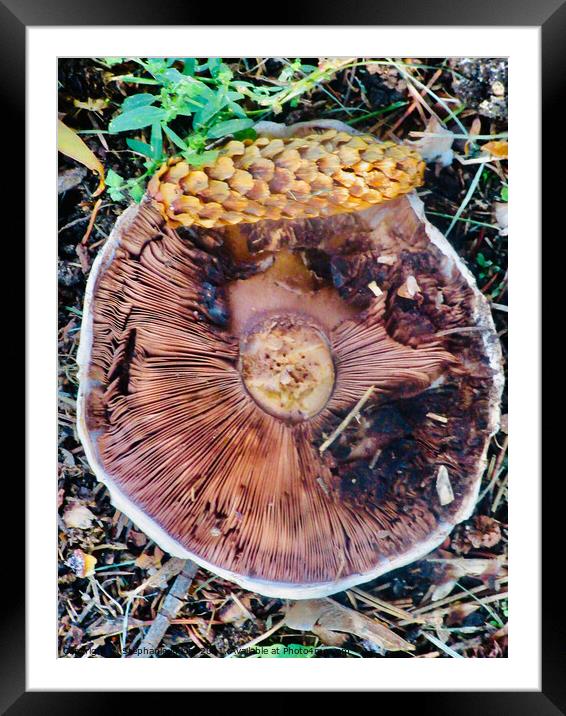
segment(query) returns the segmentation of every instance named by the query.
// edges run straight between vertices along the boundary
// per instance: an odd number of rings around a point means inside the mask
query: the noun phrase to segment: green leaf
[[[158,85],[161,83],[155,79],[142,77],[137,77],[133,75],[122,75],[113,77],[113,81],[122,81],[128,83],[137,84]]]
[[[140,202],[144,195],[144,190],[139,184],[135,184],[128,190],[132,198],[136,203]]]
[[[209,58],[205,66],[209,69],[210,72],[213,77],[217,76],[222,66],[222,62],[221,58]]]
[[[197,62],[196,58],[180,58],[183,62],[183,74],[189,76],[194,76],[197,66]]]
[[[200,167],[213,164],[217,159],[219,152],[218,150],[211,150],[200,153],[190,150],[182,153],[182,156],[194,167]]]
[[[157,98],[158,96],[147,93],[141,93],[127,96],[121,107],[122,113],[128,112],[139,107],[147,106],[152,104]]]
[[[113,201],[118,201],[123,200],[124,196],[123,192],[116,189],[110,188],[108,188],[108,192],[110,196]]]
[[[106,176],[106,185],[111,188],[115,188],[123,185],[124,179],[112,169],[109,169]]]
[[[110,68],[111,68],[115,65],[120,64],[124,61],[124,58],[118,57],[103,57],[99,59],[104,63],[104,64]]]
[[[186,138],[186,143],[190,150],[195,150],[193,151],[199,152],[203,151],[206,145],[206,135],[198,132],[194,132]]]
[[[246,113],[244,109],[234,101],[228,97],[227,105],[237,117],[246,118]],[[230,95],[235,93],[227,93]]]
[[[272,645],[260,647],[260,646],[255,647],[257,658],[312,658],[315,654],[315,647],[311,646],[305,646],[298,644],[274,644]]]
[[[247,118],[240,118],[225,121],[215,124],[212,128],[208,130],[207,134],[209,138],[218,138],[248,129],[254,125],[254,120]]]
[[[186,77],[175,68],[170,68],[163,72],[162,73],[163,78],[172,85],[176,85],[183,82]]]
[[[204,112],[208,106],[212,105],[216,106],[217,96],[208,86],[199,80],[192,78],[188,78],[180,94],[181,101],[177,106],[177,113],[181,115],[188,116],[192,115],[193,113]]]
[[[165,115],[165,111],[161,108],[150,106],[142,106],[117,116],[110,121],[108,129],[112,133],[141,129],[161,120]]]
[[[161,158],[163,151],[163,147],[161,126],[158,122],[152,123],[151,137],[150,141],[151,143],[153,158],[157,160]]]
[[[253,128],[249,128],[242,131],[236,132],[233,135],[236,140],[243,141],[247,139],[255,140],[257,137],[257,132]]]
[[[127,138],[126,141],[128,147],[134,151],[143,155],[149,158],[153,158],[152,148],[148,143],[144,142],[134,139]]]
[[[187,145],[184,140],[183,140],[169,127],[165,124],[163,124],[162,127],[163,130],[172,143],[182,150],[187,150]]]
[[[502,190],[501,191],[501,200],[505,202],[508,202],[508,186],[503,186]]]
[[[217,114],[222,108],[224,104],[218,96],[217,94],[213,100],[209,101],[200,109],[194,114],[193,122],[195,127],[201,128],[209,122],[215,114]]]
[[[151,74],[155,76],[163,72],[167,69],[168,65],[166,58],[148,58],[145,64],[147,71]]]
[[[485,268],[486,268],[492,265],[492,261],[484,257],[483,253],[479,252],[476,257],[476,262],[480,267]]]

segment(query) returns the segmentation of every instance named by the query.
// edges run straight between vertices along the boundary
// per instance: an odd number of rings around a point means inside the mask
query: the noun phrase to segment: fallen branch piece
[[[184,601],[198,568],[196,564],[190,560],[186,560],[185,564],[166,597],[162,601],[159,611],[140,645],[130,658],[146,658],[154,654],[169,627],[171,622],[176,616]]]

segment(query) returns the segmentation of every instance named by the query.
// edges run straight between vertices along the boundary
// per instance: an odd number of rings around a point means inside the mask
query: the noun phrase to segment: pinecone
[[[340,213],[357,211],[404,194],[421,185],[423,180],[424,162],[414,149],[391,142],[378,142],[370,135],[354,135],[330,129],[320,134],[291,138],[276,138],[260,137],[254,140],[230,141],[222,148],[214,164],[199,169],[193,168],[184,160],[174,158],[160,168],[148,183],[148,195],[158,203],[164,217],[172,228],[194,225],[209,228],[242,223],[251,223],[266,219],[291,219],[325,217]]]

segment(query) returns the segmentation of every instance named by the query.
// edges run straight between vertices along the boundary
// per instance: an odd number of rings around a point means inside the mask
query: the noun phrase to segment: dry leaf
[[[508,202],[494,202],[493,206],[494,208],[494,215],[496,223],[499,229],[499,235],[504,236],[508,235]]]
[[[131,529],[128,535],[128,540],[132,542],[137,547],[142,547],[146,545],[148,540],[147,536],[144,533]]]
[[[131,617],[128,617],[127,624],[125,618],[110,619],[99,624],[96,624],[90,627],[87,632],[90,637],[106,637],[117,634],[121,634],[125,628],[128,629],[139,628],[147,625],[147,622],[142,620]]]
[[[448,627],[457,625],[462,623],[468,616],[476,611],[480,608],[480,604],[476,603],[459,603],[450,607],[445,619],[446,625]]]
[[[449,579],[449,580],[441,582],[440,584],[435,585],[431,594],[431,602],[439,601],[443,599],[449,595],[457,584],[457,580],[453,580]]]
[[[82,578],[90,576],[94,573],[97,560],[93,555],[87,554],[80,549],[75,549],[70,557],[67,561],[67,564],[77,576]]]
[[[217,614],[219,620],[224,623],[231,624],[240,627],[252,617],[249,610],[251,606],[249,596],[244,595],[237,601],[232,599],[221,608]]]
[[[154,574],[150,575],[145,581],[133,590],[126,593],[128,596],[133,597],[149,588],[165,589],[169,580],[181,572],[185,565],[186,560],[179,558],[173,557]]]
[[[443,167],[451,166],[454,156],[452,148],[454,137],[453,133],[445,128],[435,116],[427,124],[424,135],[417,142],[409,142],[420,154],[426,163],[436,162]]]
[[[105,186],[104,177],[104,169],[102,164],[80,137],[70,128],[65,125],[61,120],[58,120],[57,146],[59,151],[63,154],[77,161],[98,174],[100,179],[98,188],[92,196],[97,196],[103,191]]]
[[[448,578],[457,580],[464,576],[473,576],[480,577],[483,581],[490,577],[497,577],[501,576],[504,562],[504,557],[500,557],[488,559],[482,558],[474,558],[430,559],[427,561],[443,563],[445,574]]]
[[[340,647],[344,645],[348,638],[347,634],[339,632],[335,632],[316,625],[312,629],[312,633],[318,637],[323,644],[330,646]]]
[[[107,108],[108,104],[108,100],[104,98],[98,99],[94,99],[88,98],[86,102],[76,99],[73,100],[73,105],[77,108],[95,112],[101,112]]]
[[[331,632],[349,633],[368,640],[387,651],[414,650],[414,646],[403,639],[386,626],[375,619],[370,618],[352,609],[345,607],[326,597],[326,599],[302,600],[291,603],[285,617],[285,623],[290,628],[302,631],[311,631],[316,628]]]
[[[84,167],[74,167],[63,170],[58,175],[57,190],[59,194],[70,190],[79,184],[83,181],[87,173]]]
[[[488,142],[482,146],[482,150],[487,152],[497,159],[508,159],[508,144],[507,140],[497,140]]]
[[[381,255],[377,257],[377,262],[381,264],[389,265],[390,266],[394,265],[397,260],[397,259],[396,255]]]
[[[63,516],[63,520],[66,526],[70,528],[89,529],[91,526],[95,516],[87,507],[78,502],[72,502],[65,510]]]
[[[493,518],[485,515],[479,515],[474,518],[474,522],[473,526],[466,530],[466,537],[475,549],[484,548],[490,548],[498,544],[501,539],[501,530],[499,522]]]
[[[457,530],[453,537],[451,545],[453,550],[458,554],[466,554],[475,549],[490,548],[496,545],[500,542],[502,536],[500,523],[494,518],[484,515],[478,515]]]
[[[162,555],[161,551],[154,551],[153,555],[150,555],[144,552],[137,557],[135,561],[135,566],[141,569],[146,570],[153,569],[158,570],[161,566],[161,559]]]

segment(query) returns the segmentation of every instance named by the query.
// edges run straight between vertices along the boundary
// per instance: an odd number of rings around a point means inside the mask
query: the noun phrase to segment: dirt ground
[[[281,601],[250,593],[199,568],[187,596],[153,656],[204,658],[226,657],[242,646],[305,645],[313,658],[441,658],[462,657],[499,658],[507,656],[507,407],[504,393],[502,430],[493,438],[474,516],[457,527],[439,550],[423,560],[332,598],[337,602],[382,623],[415,647],[414,651],[390,651],[371,640],[350,634],[327,636],[280,627],[287,606]],[[131,201],[128,195],[113,200],[107,190],[95,199],[98,177],[79,163],[60,155],[59,194],[59,566],[59,656],[118,658],[132,654],[138,648],[179,571],[166,554],[111,505],[106,488],[92,474],[76,434],[77,355],[85,284],[93,260],[110,233],[117,217]],[[456,135],[451,149],[460,159],[428,164],[421,194],[430,220],[444,232],[476,277],[480,289],[491,303],[506,362],[507,308],[507,237],[506,233],[507,161],[495,155],[483,164],[475,162],[489,136],[506,133],[506,62],[465,58],[397,60],[400,64],[379,65],[361,57],[355,66],[337,70],[280,107],[280,112],[249,116],[288,123],[323,117],[340,119],[384,139],[415,140],[435,115]],[[62,121],[77,131],[106,169],[128,179],[144,173],[143,158],[128,147],[126,137],[143,137],[143,131],[108,134],[107,125],[127,95],[141,90],[114,77],[139,72],[139,66],[126,58],[61,59],[59,71],[59,108]],[[281,71],[294,63],[294,58],[224,60],[236,77],[255,85],[281,83]],[[84,559],[96,557],[95,571],[83,578]],[[309,58],[302,64],[320,68],[323,58]]]

